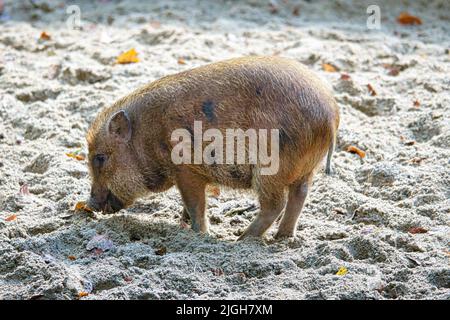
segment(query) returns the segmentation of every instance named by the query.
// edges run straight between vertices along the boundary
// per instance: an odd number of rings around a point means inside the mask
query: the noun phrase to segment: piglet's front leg
[[[206,182],[202,179],[193,174],[186,169],[180,169],[176,177],[176,183],[184,203],[184,207],[182,223],[187,221],[186,212],[191,220],[191,226],[192,230],[202,233],[208,233],[208,223],[205,212],[205,203],[206,205],[205,194]]]

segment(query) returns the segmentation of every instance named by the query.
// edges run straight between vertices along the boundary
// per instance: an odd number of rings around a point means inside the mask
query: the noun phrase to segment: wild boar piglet
[[[180,192],[184,205],[182,220],[190,221],[192,230],[205,233],[209,230],[205,212],[205,190],[209,184],[241,189],[253,189],[259,198],[260,208],[259,214],[239,238],[262,236],[284,210],[276,237],[295,236],[297,222],[315,171],[327,154],[325,173],[330,173],[330,165],[339,123],[339,110],[331,93],[316,76],[303,65],[293,60],[277,57],[245,57],[214,63],[162,78],[140,88],[101,111],[91,125],[87,135],[89,165],[92,184],[89,205],[95,210],[112,213],[132,205],[135,200],[151,192],[162,192],[175,185]]]

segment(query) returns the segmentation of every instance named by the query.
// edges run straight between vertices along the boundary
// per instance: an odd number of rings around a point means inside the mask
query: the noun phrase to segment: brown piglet
[[[295,236],[297,222],[315,172],[323,159],[327,156],[325,172],[330,173],[330,165],[339,123],[339,110],[331,93],[314,74],[303,65],[293,60],[279,57],[242,57],[214,63],[164,77],[140,88],[101,111],[91,125],[87,135],[89,168],[92,181],[91,195],[88,205],[95,210],[111,213],[132,205],[135,200],[151,192],[162,192],[176,185],[184,202],[183,221],[190,221],[192,230],[203,233],[209,232],[206,211],[205,191],[208,185],[216,185],[239,189],[252,189],[257,193],[261,211],[240,237],[261,237],[285,209],[276,234],[277,238]]]

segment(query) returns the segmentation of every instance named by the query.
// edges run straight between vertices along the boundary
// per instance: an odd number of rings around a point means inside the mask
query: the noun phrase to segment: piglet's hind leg
[[[271,194],[266,194],[262,193],[259,197],[261,209],[260,213],[258,214],[256,218],[238,239],[239,240],[250,237],[262,237],[267,230],[273,223],[280,214],[284,207],[285,201],[284,190],[279,190],[278,192]]]
[[[275,238],[279,239],[283,238],[294,237],[296,233],[296,231],[298,220],[308,193],[309,186],[311,181],[311,177],[310,175],[289,186],[288,200],[284,215],[281,220],[278,231]]]

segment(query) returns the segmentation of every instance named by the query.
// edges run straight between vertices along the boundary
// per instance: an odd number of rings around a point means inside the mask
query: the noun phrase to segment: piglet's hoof
[[[281,240],[295,238],[295,235],[291,232],[286,232],[288,233],[283,232],[279,232],[273,237],[277,240]]]

